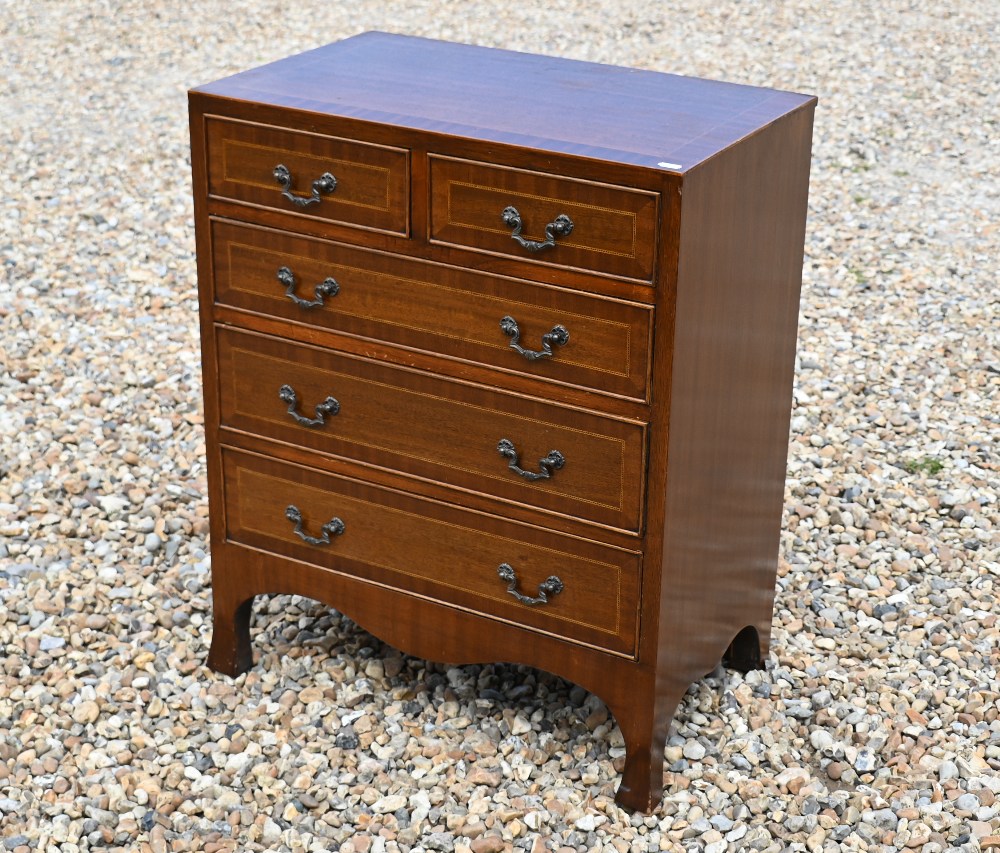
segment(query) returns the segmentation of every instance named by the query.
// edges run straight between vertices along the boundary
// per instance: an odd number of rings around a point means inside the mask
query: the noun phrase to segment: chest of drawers
[[[537,666],[572,680],[603,697],[620,725],[628,750],[617,800],[628,809],[649,810],[661,797],[663,748],[673,711],[689,685],[724,659],[743,669],[760,664],[769,642],[787,443],[814,101],[808,96],[372,32],[192,90],[190,105],[209,471],[214,622],[210,665],[232,675],[251,667],[250,608],[256,594],[294,593],[322,600],[405,652],[450,663],[502,661]]]

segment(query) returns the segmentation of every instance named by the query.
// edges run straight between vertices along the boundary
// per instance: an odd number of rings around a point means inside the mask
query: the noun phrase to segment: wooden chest
[[[661,797],[663,748],[672,714],[688,686],[724,659],[740,668],[758,666],[769,644],[790,408],[814,98],[762,89],[371,32],[192,90],[190,106],[211,505],[214,630],[209,664],[232,675],[252,666],[248,616],[254,595],[290,592],[322,600],[407,653],[452,663],[502,661],[534,665],[572,680],[604,698],[621,728],[628,752],[617,801],[630,809],[649,810]]]

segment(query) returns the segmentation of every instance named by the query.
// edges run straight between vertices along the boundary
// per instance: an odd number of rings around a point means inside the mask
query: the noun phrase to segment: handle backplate
[[[290,505],[286,508],[285,515],[288,520],[294,523],[294,533],[304,541],[313,545],[330,545],[332,536],[338,536],[344,533],[345,523],[338,517],[334,517],[321,527],[322,537],[313,537],[305,533],[303,529],[303,519],[301,511],[294,505]]]
[[[288,405],[287,412],[299,424],[313,428],[323,426],[326,421],[326,417],[338,415],[340,409],[340,403],[330,395],[315,407],[316,418],[307,418],[296,411],[298,404],[298,398],[292,386],[286,384],[281,386],[279,390],[279,398]]]
[[[520,602],[529,606],[533,606],[549,603],[549,596],[553,596],[563,591],[564,583],[559,577],[554,575],[549,577],[539,585],[537,597],[526,596],[517,590],[518,581],[515,570],[510,564],[502,563],[498,568],[498,574],[501,579],[508,583],[507,592]]]
[[[293,179],[289,169],[283,164],[278,164],[273,171],[274,178],[282,189],[282,196],[299,207],[304,207],[314,204],[318,204],[321,200],[321,193],[331,194],[337,186],[337,179],[328,171],[312,182],[312,189],[311,196],[307,197],[296,196],[291,191]]]
[[[542,350],[538,351],[529,350],[520,345],[520,329],[514,318],[508,315],[502,318],[500,322],[500,328],[506,335],[512,339],[509,346],[530,361],[553,356],[553,345],[564,346],[569,340],[569,332],[563,325],[556,325],[546,334],[542,336]]]
[[[563,468],[566,462],[565,456],[557,450],[550,451],[548,455],[539,461],[540,472],[533,472],[522,469],[519,465],[519,455],[513,443],[508,439],[504,438],[498,442],[497,449],[500,454],[509,460],[508,468],[526,479],[533,481],[552,477],[555,470]]]
[[[521,234],[523,224],[521,216],[516,208],[508,205],[501,213],[501,217],[505,225],[512,229],[511,238],[528,251],[535,252],[555,247],[557,237],[568,236],[573,230],[574,224],[568,215],[564,214],[559,215],[545,227],[545,240],[540,242],[523,238]]]
[[[304,308],[310,308],[323,306],[325,298],[335,296],[339,293],[340,285],[330,276],[314,287],[314,300],[307,300],[295,295],[296,279],[290,268],[282,266],[277,271],[277,278],[281,284],[285,286],[285,295],[297,305]]]

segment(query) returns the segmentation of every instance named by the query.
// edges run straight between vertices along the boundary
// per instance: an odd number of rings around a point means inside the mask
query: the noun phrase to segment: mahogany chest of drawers
[[[781,514],[815,98],[769,90],[371,32],[195,89],[190,106],[210,487],[214,616],[210,665],[232,675],[251,667],[250,606],[256,594],[295,593],[324,601],[407,653],[452,663],[502,661],[537,666],[577,682],[606,701],[622,730],[628,752],[617,800],[628,809],[649,810],[661,797],[663,748],[672,714],[688,686],[724,659],[739,668],[757,666],[768,648]]]

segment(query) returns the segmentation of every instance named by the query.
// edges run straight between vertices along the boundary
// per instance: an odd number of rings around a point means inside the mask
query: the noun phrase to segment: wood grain
[[[654,193],[450,158],[430,155],[430,240],[514,257],[535,263],[557,265],[652,282],[659,199]],[[570,234],[557,237],[553,247],[533,252],[519,245],[511,238],[512,229],[503,222],[500,213],[509,206],[515,207],[523,219],[523,238],[541,242],[546,239],[546,226],[564,214],[575,224]]]
[[[452,267],[408,260],[395,255],[299,237],[291,233],[251,227],[230,221],[216,220],[212,222],[216,299],[220,304],[394,344],[463,359],[541,379],[562,382],[643,401],[647,400],[652,318],[652,310],[646,306],[545,287],[521,280],[473,273]],[[541,351],[541,337],[559,324],[571,334],[565,345],[553,347],[554,356],[529,361],[513,350],[499,322],[510,314],[521,328],[521,346]],[[289,299],[275,273],[284,266],[294,274],[299,298],[313,299],[316,286],[332,276],[340,291],[321,306],[303,308]],[[442,364],[439,371],[449,373],[450,367]]]
[[[209,191],[212,195],[244,203],[277,209],[287,214],[327,220],[402,234],[408,234],[409,212],[408,152],[403,149],[237,121],[213,116],[206,119]],[[312,182],[325,173],[331,173],[337,181],[333,192],[320,194],[318,202],[301,207],[285,198],[272,172],[278,164],[287,166],[293,180],[291,191],[296,198],[311,199]]]
[[[346,117],[480,141],[509,143],[527,149],[558,152],[580,157],[676,172],[688,171],[779,117],[813,100],[809,96],[703,79],[373,32],[325,46],[203,86],[195,90],[223,97]]]
[[[373,584],[387,585],[503,620],[630,656],[635,654],[640,555],[526,526],[480,516],[436,502],[413,498],[401,493],[226,449],[223,454],[227,498],[226,511],[228,540],[359,577]],[[503,562],[515,567],[519,592],[532,598],[548,576],[557,575],[566,586],[546,604],[530,606],[513,598],[496,571]],[[294,524],[284,515],[289,504],[301,510],[306,534],[320,539],[320,527],[336,516],[344,522],[344,533],[332,537],[329,545],[308,544],[294,533]]]
[[[342,456],[517,502],[631,530],[640,529],[645,437],[644,426],[383,364],[223,327],[217,331],[221,425],[333,455]],[[537,461],[556,449],[565,456],[565,465],[548,478],[531,481],[511,471],[496,445],[508,438],[520,453],[520,467],[535,473],[542,471]],[[339,402],[339,414],[328,416],[323,426],[303,426],[290,415],[278,392],[285,384],[293,388],[299,401],[295,410],[300,416],[315,418],[315,407],[331,396]]]
[[[759,660],[766,659],[769,643],[786,465],[812,129],[812,109],[794,112],[685,178],[673,342],[668,469],[650,474],[666,486],[661,624],[677,627],[684,641],[672,650],[669,666],[692,680],[705,672],[745,626],[753,626],[760,640]]]

